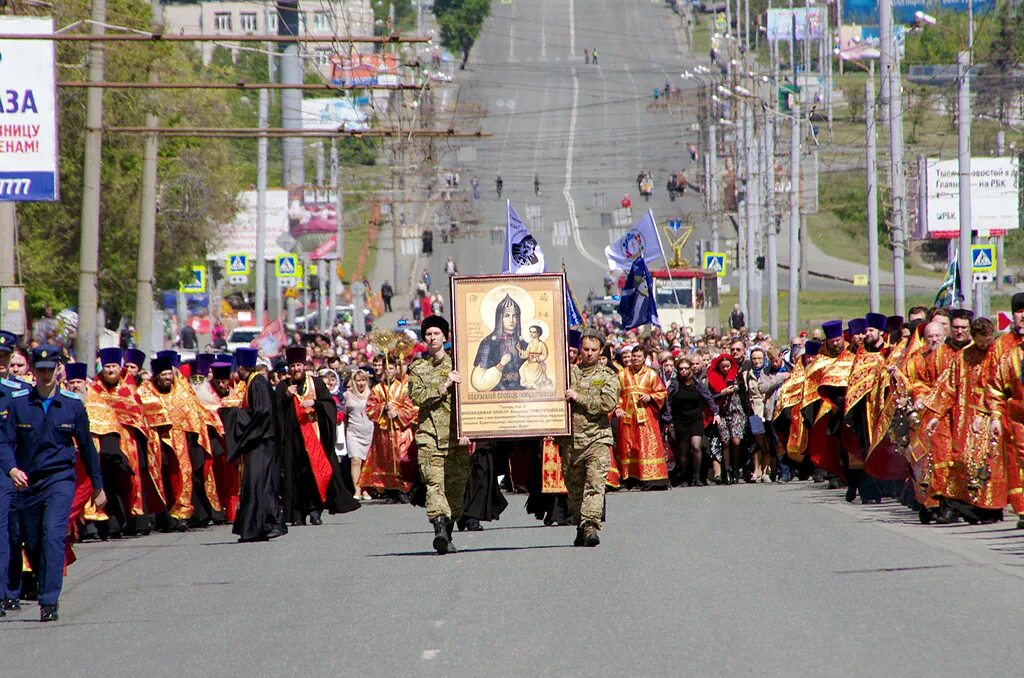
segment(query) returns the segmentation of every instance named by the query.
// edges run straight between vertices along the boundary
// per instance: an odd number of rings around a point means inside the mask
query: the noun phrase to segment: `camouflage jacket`
[[[453,393],[444,387],[448,377],[453,370],[452,358],[447,354],[439,361],[427,357],[414,361],[409,372],[409,393],[414,404],[419,408],[415,440],[418,447],[433,447],[439,449],[446,449],[457,444],[453,404]]]
[[[613,439],[609,415],[617,407],[620,391],[619,379],[613,370],[598,363],[588,367],[572,366],[570,377],[570,387],[577,392],[578,398],[572,403],[573,445],[579,449],[596,442],[612,445]]]

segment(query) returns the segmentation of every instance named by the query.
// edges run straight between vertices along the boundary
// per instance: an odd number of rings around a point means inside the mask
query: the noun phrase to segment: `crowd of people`
[[[526,511],[549,525],[576,525],[576,546],[596,546],[605,516],[605,491],[812,480],[845,489],[845,500],[876,504],[893,497],[917,512],[922,523],[1001,521],[1007,503],[1024,520],[1020,466],[1024,445],[1024,346],[1024,293],[1012,299],[1013,328],[997,339],[993,322],[961,310],[914,307],[905,319],[872,313],[845,323],[833,320],[780,346],[770,336],[736,327],[695,334],[680,326],[624,331],[613,318],[594,314],[587,327],[568,330],[569,386],[564,395],[572,412],[573,434],[565,439],[472,441],[457,436],[453,390],[461,380],[448,351],[453,340],[444,318],[429,314],[417,329],[403,320],[395,330],[298,335],[279,357],[246,347],[231,354],[200,353],[186,362],[172,349],[148,357],[136,349],[102,348],[90,380],[86,363],[68,361],[62,348],[43,344],[27,350],[14,335],[0,332],[0,461],[6,485],[0,485],[1,612],[18,610],[22,599],[38,598],[44,620],[56,619],[62,572],[72,561],[75,540],[120,538],[229,523],[241,543],[277,539],[298,525],[322,525],[322,514],[352,512],[369,500],[424,506],[433,530],[432,545],[438,554],[454,553],[453,530],[480,530],[508,507],[501,489],[527,492]]]

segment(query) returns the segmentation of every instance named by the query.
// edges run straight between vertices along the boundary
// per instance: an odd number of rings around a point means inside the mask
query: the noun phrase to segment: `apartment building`
[[[278,16],[272,0],[164,0],[163,9],[166,32],[225,36],[224,45],[236,51],[240,44],[230,42],[230,36],[276,34],[278,30]],[[337,35],[368,36],[373,35],[374,19],[370,0],[299,0],[299,34],[314,36],[320,35],[329,36]],[[329,72],[332,56],[340,50],[346,56],[350,48],[327,40],[323,43],[309,42],[300,44],[300,53],[304,55],[306,68]],[[204,63],[210,63],[214,49],[221,43],[204,42],[197,45],[201,49]],[[372,52],[372,44],[357,44],[351,46],[352,52]]]

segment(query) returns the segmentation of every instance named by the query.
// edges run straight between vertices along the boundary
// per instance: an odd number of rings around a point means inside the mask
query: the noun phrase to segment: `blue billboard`
[[[894,21],[900,23],[911,24],[915,22],[914,16],[916,12],[921,11],[934,15],[943,12],[961,12],[966,13],[968,6],[968,0],[892,0]],[[870,25],[878,25],[878,0],[847,0],[843,3],[842,14],[843,23],[854,23]],[[973,0],[973,10],[975,14],[983,14],[995,8],[995,0]]]

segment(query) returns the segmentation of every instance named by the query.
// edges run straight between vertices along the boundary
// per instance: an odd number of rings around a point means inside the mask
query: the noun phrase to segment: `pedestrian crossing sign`
[[[249,272],[249,256],[245,253],[231,253],[227,255],[227,269],[229,275],[247,275]]]
[[[191,294],[202,294],[206,292],[206,269],[205,265],[193,265],[188,269],[192,276],[184,282],[180,283],[179,288],[182,293]]]
[[[289,277],[293,277],[297,275],[299,265],[297,255],[293,254],[280,254],[275,259],[275,276],[279,278]]]
[[[704,252],[704,268],[716,272],[718,278],[722,278],[726,277],[727,259],[727,254],[723,252]]]
[[[972,245],[971,256],[972,263],[971,268],[972,273],[986,273],[995,272],[996,268],[996,264],[995,245]]]

